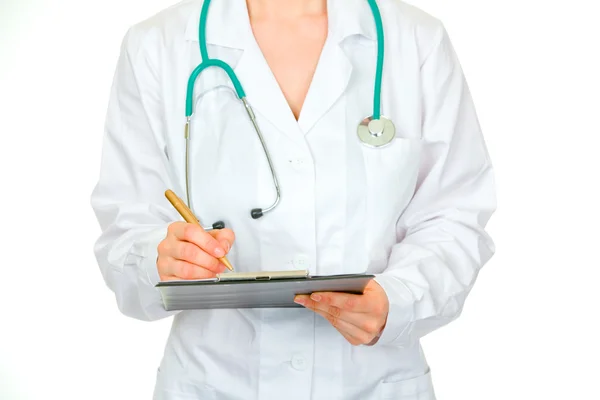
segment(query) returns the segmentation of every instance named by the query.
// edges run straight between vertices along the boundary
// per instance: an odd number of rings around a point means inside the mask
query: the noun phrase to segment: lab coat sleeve
[[[164,310],[159,292],[154,286],[160,280],[156,264],[158,244],[166,237],[167,228],[170,222],[180,219],[164,197],[165,190],[171,187],[172,179],[160,135],[163,134],[157,74],[148,58],[141,49],[142,35],[135,33],[132,28],[127,34],[123,43],[111,91],[105,127],[99,179],[91,197],[91,203],[100,225],[102,232],[94,247],[96,258],[107,286],[114,292],[118,306],[123,314],[141,320],[156,320],[176,314]]]
[[[422,64],[422,103],[423,109],[420,169],[414,196],[397,223],[398,243],[392,247],[386,270],[375,278],[387,294],[390,306],[386,325],[378,341],[377,345],[410,346],[425,335],[457,318],[482,266],[490,259],[495,251],[494,243],[484,229],[496,206],[495,185],[492,167],[480,128],[471,96],[457,58],[445,29],[440,24],[437,39]]]

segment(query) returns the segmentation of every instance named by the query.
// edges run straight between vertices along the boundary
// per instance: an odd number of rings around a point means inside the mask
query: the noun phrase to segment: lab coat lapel
[[[342,96],[348,87],[353,71],[353,64],[344,51],[343,46],[347,38],[354,36],[361,36],[372,42],[376,38],[372,15],[367,2],[363,0],[328,0],[329,34],[322,53],[298,122],[303,132],[307,135],[313,126],[321,119]]]
[[[235,70],[241,80],[247,95],[247,99],[257,115],[260,123],[262,119],[272,124],[275,128],[294,142],[300,145],[304,145],[304,139],[297,122],[277,81],[253,36],[251,31],[243,54]]]
[[[301,130],[306,134],[308,134],[317,121],[324,116],[333,105],[343,94],[348,84],[352,71],[352,65],[334,38],[328,37],[323,50],[316,70],[301,112],[298,122]]]

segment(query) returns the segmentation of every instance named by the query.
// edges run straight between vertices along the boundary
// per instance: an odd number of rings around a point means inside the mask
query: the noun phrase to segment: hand
[[[294,301],[308,308],[327,319],[352,345],[370,345],[375,344],[386,323],[389,310],[389,303],[386,293],[376,281],[372,280],[366,287],[362,295],[329,292],[315,293],[311,295],[297,295]]]
[[[222,273],[226,267],[217,259],[227,255],[235,239],[233,231],[229,229],[216,230],[207,232],[199,226],[183,222],[176,222],[169,225],[167,236],[158,246],[157,266],[161,281],[202,279],[215,277],[217,273]]]

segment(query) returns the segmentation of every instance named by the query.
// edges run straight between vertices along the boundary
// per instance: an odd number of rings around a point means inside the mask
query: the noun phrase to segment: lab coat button
[[[301,170],[302,170],[308,167],[309,165],[309,163],[307,159],[301,158],[291,158],[293,159],[289,159],[290,164],[295,168]]]
[[[299,371],[303,371],[307,368],[307,363],[305,359],[302,355],[294,355],[291,360],[291,364],[293,368]]]

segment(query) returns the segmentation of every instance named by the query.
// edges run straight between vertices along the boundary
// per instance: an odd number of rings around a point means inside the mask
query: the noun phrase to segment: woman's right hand
[[[235,235],[231,229],[224,229],[205,232],[201,226],[184,222],[175,222],[169,225],[166,238],[159,244],[158,249],[157,267],[161,281],[202,279],[215,277],[217,273],[222,273],[227,268],[217,259],[227,255],[235,239]]]

